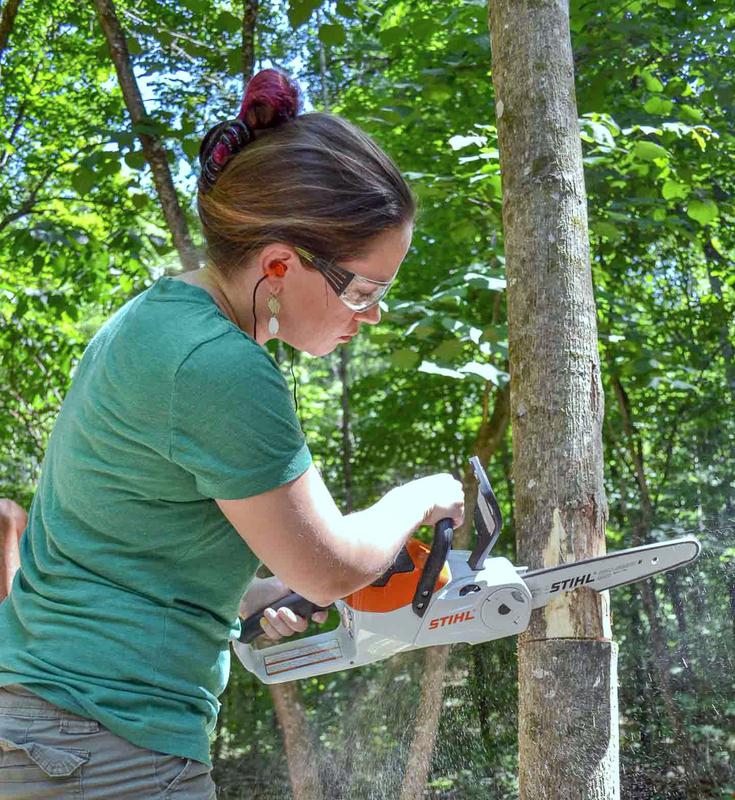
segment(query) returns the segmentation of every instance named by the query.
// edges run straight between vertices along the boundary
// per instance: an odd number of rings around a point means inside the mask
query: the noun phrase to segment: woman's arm
[[[433,524],[445,517],[451,517],[456,527],[463,521],[464,503],[461,483],[448,474],[439,474],[416,480],[392,490],[367,510],[342,516],[313,464],[296,480],[260,495],[238,500],[216,500],[218,506],[260,560],[290,588],[318,605],[325,606],[373,582],[388,568],[411,533],[422,524]]]
[[[20,565],[19,542],[27,524],[27,515],[24,509],[12,500],[6,499],[0,499],[0,603],[4,600],[9,593],[14,576]]]

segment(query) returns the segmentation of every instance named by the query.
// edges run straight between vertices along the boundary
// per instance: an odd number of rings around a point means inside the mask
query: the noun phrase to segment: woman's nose
[[[354,315],[356,319],[372,325],[379,324],[381,317],[381,311],[378,303],[365,311],[359,312]]]

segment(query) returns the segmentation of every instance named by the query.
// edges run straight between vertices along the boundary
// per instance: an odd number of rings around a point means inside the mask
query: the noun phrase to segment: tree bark
[[[0,14],[0,58],[6,48],[17,14],[21,0],[7,0]]]
[[[152,173],[154,183],[168,228],[184,269],[188,271],[198,269],[200,265],[199,254],[191,239],[186,219],[178,199],[171,174],[165,148],[158,138],[148,133],[140,132],[137,135]],[[100,24],[106,39],[127,109],[134,127],[152,122],[147,114],[132,66],[123,29],[117,17],[113,0],[94,0]]]
[[[735,350],[730,333],[730,321],[732,317],[732,312],[728,310],[726,302],[723,295],[722,284],[718,274],[711,268],[710,263],[714,262],[726,270],[732,269],[714,246],[710,238],[705,243],[705,254],[708,260],[707,267],[708,277],[712,291],[718,300],[718,308],[721,324],[718,332],[725,368],[725,375],[731,397],[735,401]]]
[[[602,422],[604,406],[589,255],[586,201],[574,85],[574,75],[567,2],[558,0],[489,0],[490,23],[499,148],[503,188],[503,217],[507,277],[516,534],[519,562],[534,569],[603,554],[607,506],[603,482]],[[520,795],[523,800],[608,800],[619,798],[619,764],[616,647],[611,640],[608,597],[583,588],[560,597],[533,613],[529,627],[519,640],[519,709]]]
[[[422,677],[422,688],[416,719],[415,732],[407,760],[400,800],[422,800],[429,772],[441,715],[444,680],[450,652],[450,646],[435,646],[427,649]],[[510,409],[509,387],[505,386],[496,391],[492,417],[488,413],[488,392],[486,391],[483,403],[483,418],[476,437],[473,454],[478,456],[484,466],[500,446],[508,426]],[[477,485],[471,465],[467,465],[462,479],[465,495],[465,522],[454,538],[453,546],[459,549],[468,549],[473,526],[473,520],[477,499]]]
[[[350,357],[349,345],[343,345],[339,351],[339,376],[342,389],[341,403],[342,409],[341,422],[342,444],[342,457],[344,497],[345,511],[350,514],[353,510],[352,477],[351,467],[352,457],[352,438],[351,427],[349,369]]]
[[[244,0],[242,36],[242,70],[244,87],[246,90],[247,84],[254,72],[255,60],[255,41],[257,17],[259,8],[259,0]]]

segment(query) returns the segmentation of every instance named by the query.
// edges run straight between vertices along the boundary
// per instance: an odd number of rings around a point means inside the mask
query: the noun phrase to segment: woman
[[[208,744],[229,670],[228,640],[238,631],[238,604],[261,561],[280,579],[247,592],[245,614],[293,590],[323,606],[376,580],[417,527],[449,516],[459,525],[463,515],[461,485],[448,475],[435,475],[393,489],[371,508],[343,517],[311,462],[285,380],[263,345],[273,337],[314,355],[324,355],[380,319],[379,306],[410,246],[415,206],[411,192],[393,163],[366,135],[341,118],[320,113],[298,116],[298,90],[283,74],[267,69],[251,80],[238,119],[215,126],[202,143],[198,200],[209,260],[206,268],[174,278],[162,278],[123,307],[102,327],[86,349],[52,434],[21,548],[21,566],[0,618],[0,798],[214,798]],[[272,638],[302,630],[307,623],[287,610],[265,611],[263,629]]]

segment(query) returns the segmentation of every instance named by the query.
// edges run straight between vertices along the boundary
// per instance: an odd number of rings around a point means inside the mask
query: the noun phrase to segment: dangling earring
[[[271,293],[267,301],[267,307],[272,315],[269,320],[268,327],[269,333],[274,336],[278,333],[280,325],[277,316],[281,309],[280,303],[276,295]]]

